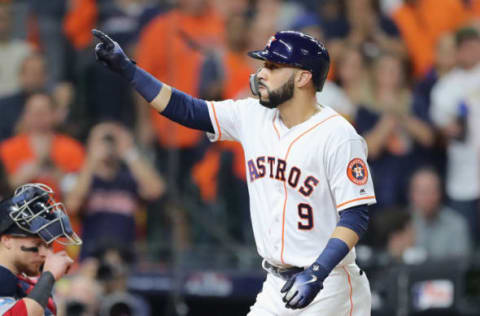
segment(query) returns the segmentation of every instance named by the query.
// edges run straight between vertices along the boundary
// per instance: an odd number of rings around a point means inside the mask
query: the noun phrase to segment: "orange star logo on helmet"
[[[269,47],[271,47],[269,46],[273,43],[272,42],[276,40],[275,36],[271,36],[268,41],[266,46]]]
[[[368,171],[367,167],[365,163],[362,159],[358,158],[353,158],[349,163],[347,167],[347,175],[349,179],[349,180],[358,185],[365,185],[368,179]]]

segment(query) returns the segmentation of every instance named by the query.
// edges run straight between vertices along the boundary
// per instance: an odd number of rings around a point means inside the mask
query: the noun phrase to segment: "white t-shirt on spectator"
[[[480,92],[480,64],[471,70],[467,70],[456,68],[447,74],[433,87],[432,94],[432,104],[430,112],[434,124],[441,128],[446,126],[453,121],[457,119],[461,103],[466,105],[468,113],[467,120],[467,129],[465,141],[451,140],[448,145],[447,152],[448,157],[447,166],[447,174],[446,189],[449,197],[456,200],[471,200],[480,198],[480,161],[479,142],[474,135],[479,135],[477,130],[480,123],[480,118],[478,108],[480,105],[480,98],[476,97],[477,101],[473,103],[472,98]]]
[[[7,43],[0,43],[0,60],[2,61],[0,64],[0,97],[7,96],[18,92],[20,88],[19,75],[23,61],[32,51],[30,45],[23,41],[17,40],[13,40]]]

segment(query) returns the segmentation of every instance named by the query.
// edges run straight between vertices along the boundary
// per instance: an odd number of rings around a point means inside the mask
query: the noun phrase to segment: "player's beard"
[[[267,92],[268,100],[263,100],[260,96],[259,100],[260,104],[268,108],[272,109],[277,107],[281,104],[289,100],[293,97],[294,91],[294,76],[293,74],[289,79],[284,85],[277,89],[272,91],[267,87],[261,83],[258,84],[265,88]]]
[[[38,276],[41,272],[42,265],[37,265],[33,263],[29,263],[17,262],[16,266],[18,271],[19,271],[26,274],[27,276],[32,277]]]

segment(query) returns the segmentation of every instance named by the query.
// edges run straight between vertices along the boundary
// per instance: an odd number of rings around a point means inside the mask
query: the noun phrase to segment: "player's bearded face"
[[[43,242],[39,238],[35,238],[22,238],[18,239],[17,244],[15,248],[17,253],[15,261],[15,265],[18,271],[24,273],[28,276],[37,276],[41,271],[41,269],[45,261],[45,252],[48,246],[43,245]]]
[[[18,270],[26,274],[27,276],[32,277],[38,276],[41,272],[41,270],[42,264],[38,263],[32,263],[18,262],[17,267]]]
[[[286,83],[277,89],[271,90],[261,82],[259,82],[259,86],[265,88],[266,92],[266,100],[264,95],[261,95],[259,100],[260,104],[268,108],[276,108],[281,104],[289,100],[293,97],[294,91],[294,75],[293,73]]]

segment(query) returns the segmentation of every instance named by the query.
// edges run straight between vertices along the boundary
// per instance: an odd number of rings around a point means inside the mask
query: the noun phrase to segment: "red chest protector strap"
[[[19,287],[21,287],[26,294],[29,294],[31,290],[32,290],[36,283],[36,281],[29,278],[21,275],[17,275],[17,276],[19,280]],[[54,315],[56,315],[57,310],[56,309],[56,305],[52,297],[50,297],[47,304],[47,308],[45,311],[45,316]]]

